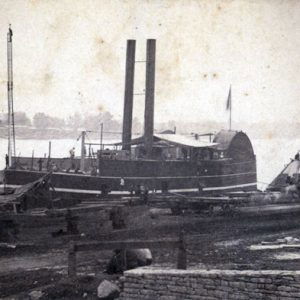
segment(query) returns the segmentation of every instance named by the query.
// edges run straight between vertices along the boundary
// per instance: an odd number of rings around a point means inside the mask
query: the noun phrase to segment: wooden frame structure
[[[86,251],[90,251],[101,250],[99,251],[108,250],[121,249],[125,250],[132,249],[141,249],[148,248],[152,249],[154,248],[158,249],[165,248],[171,249],[178,248],[177,269],[187,269],[187,257],[186,244],[183,237],[183,233],[181,233],[179,239],[150,240],[142,240],[112,241],[96,242],[78,243],[71,241],[69,245],[68,256],[68,275],[70,279],[75,280],[77,276],[77,252]]]

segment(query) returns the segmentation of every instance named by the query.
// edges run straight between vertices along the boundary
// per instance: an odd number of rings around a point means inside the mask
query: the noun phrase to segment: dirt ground
[[[137,239],[162,239],[166,237],[178,237],[180,230],[184,231],[188,254],[188,268],[225,269],[270,269],[299,270],[300,264],[300,259],[295,256],[295,249],[287,250],[280,249],[268,250],[251,250],[249,246],[259,244],[263,241],[274,241],[279,238],[289,237],[300,238],[300,213],[298,209],[286,211],[282,209],[266,214],[254,214],[244,211],[229,212],[225,214],[217,211],[212,216],[205,213],[197,214],[188,211],[179,216],[173,216],[168,209],[151,209],[143,207],[136,211],[134,215],[129,215],[128,222],[128,229],[124,230],[107,231],[95,230],[81,232],[79,239],[84,241],[94,239],[100,240]],[[96,291],[99,284],[105,277],[119,284],[117,276],[113,276],[102,273],[112,253],[111,251],[94,251],[78,253],[78,278],[77,282],[71,282],[67,276],[67,249],[68,243],[66,238],[54,238],[47,232],[47,239],[39,239],[39,243],[44,241],[45,245],[44,249],[35,251],[31,247],[27,248],[23,239],[24,247],[5,249],[0,246],[0,299],[33,299],[37,295],[42,299],[96,299]],[[152,251],[154,264],[159,266],[176,267],[177,250],[156,249]],[[281,255],[284,259],[276,259],[276,255]]]

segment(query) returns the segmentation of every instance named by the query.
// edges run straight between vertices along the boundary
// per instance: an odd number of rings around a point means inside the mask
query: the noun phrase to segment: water
[[[257,159],[257,174],[258,176],[259,188],[263,188],[274,179],[282,169],[290,160],[300,148],[300,139],[251,139],[252,143]],[[35,157],[48,155],[48,140],[16,140],[16,151],[17,155],[26,156],[31,157],[33,149]],[[75,147],[76,155],[80,155],[80,142],[73,139],[58,139],[54,140],[51,140],[51,157],[69,157],[69,150],[73,147]],[[5,165],[5,155],[7,152],[7,140],[3,139],[0,139],[0,169],[3,169]],[[110,140],[105,142],[110,143],[115,142]],[[98,141],[86,141],[89,142],[100,142]]]
[[[251,140],[257,160],[257,173],[259,188],[263,188],[275,178],[282,170],[285,165],[289,163],[291,158],[294,158],[295,154],[300,150],[300,139],[251,139]]]

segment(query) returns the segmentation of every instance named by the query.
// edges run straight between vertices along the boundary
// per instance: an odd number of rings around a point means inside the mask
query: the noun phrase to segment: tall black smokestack
[[[151,158],[152,154],[153,139],[154,121],[154,104],[155,82],[155,58],[156,44],[156,40],[152,39],[147,39],[147,47],[146,70],[146,79],[145,102],[144,126],[144,139],[146,154],[148,158]]]
[[[134,40],[127,40],[126,66],[125,85],[124,107],[123,116],[123,120],[122,143],[122,150],[130,150],[131,146],[132,128],[132,120],[133,102],[134,80],[135,53],[136,41]]]

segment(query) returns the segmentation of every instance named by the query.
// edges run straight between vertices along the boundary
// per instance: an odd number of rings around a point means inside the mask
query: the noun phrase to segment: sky
[[[146,39],[156,39],[155,123],[173,120],[179,122],[227,121],[226,102],[230,84],[232,88],[232,117],[234,122],[270,122],[274,121],[297,122],[300,114],[300,1],[294,0],[235,0],[231,1],[197,0],[93,0],[62,0],[58,1],[44,0],[0,0],[0,112],[7,111],[6,39],[8,24],[12,23],[14,68],[14,99],[15,111],[25,111],[31,117],[37,112],[44,112],[53,116],[66,117],[74,113],[96,113],[109,110],[116,119],[122,120],[124,92],[126,39],[137,40],[136,60],[141,61],[145,60]],[[143,93],[145,81],[145,63],[136,63],[135,93]],[[144,111],[144,96],[138,94],[134,99],[134,115],[142,120]]]

